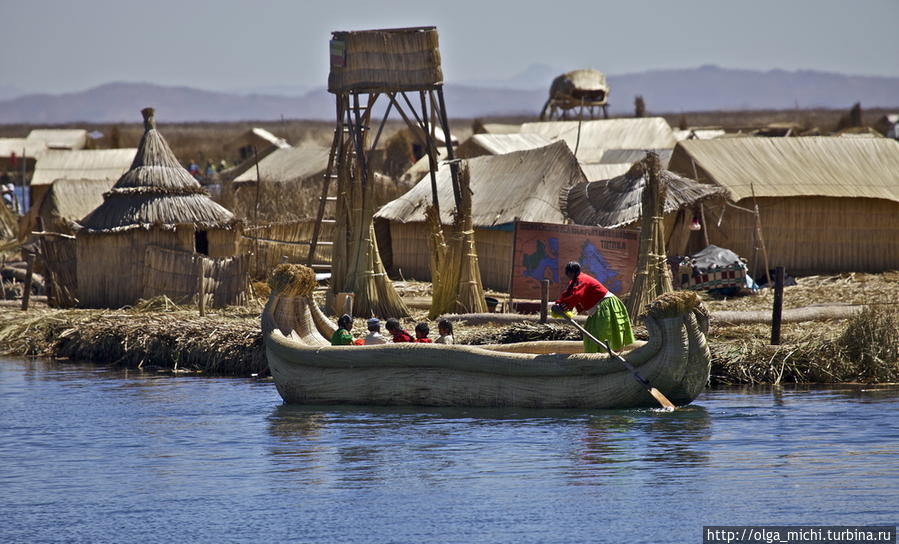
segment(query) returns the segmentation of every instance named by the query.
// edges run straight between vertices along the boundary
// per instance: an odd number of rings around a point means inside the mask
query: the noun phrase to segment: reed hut
[[[483,287],[507,290],[511,271],[512,238],[515,220],[562,224],[566,221],[558,198],[564,188],[587,181],[566,143],[558,142],[545,147],[499,155],[478,157],[468,161],[472,207],[471,212]],[[384,206],[375,216],[378,245],[386,266],[408,278],[431,280],[429,245],[425,209],[431,202],[431,183],[429,177],[425,177],[407,193]],[[454,202],[449,165],[442,165],[436,173],[439,202]],[[442,206],[440,219],[443,225],[453,224],[452,207]]]
[[[539,134],[526,134],[516,133],[514,134],[475,134],[465,141],[457,150],[457,156],[461,158],[472,158],[487,155],[499,155],[512,152],[544,147],[552,143],[549,139]]]
[[[181,165],[156,127],[153,108],[142,110],[145,131],[130,169],[121,176],[99,206],[79,222],[81,228],[76,235],[78,297],[81,305],[87,307],[117,307],[134,303],[146,294],[143,288],[147,273],[145,269],[145,254],[150,250],[174,250],[213,257],[228,257],[236,254],[239,225],[232,213],[212,200],[195,179]]]
[[[639,228],[641,224],[642,197],[647,184],[647,173],[642,161],[633,164],[625,173],[607,180],[585,182],[577,184],[564,191],[561,200],[562,212],[576,224],[612,228]],[[690,239],[698,249],[705,247],[701,233],[690,229],[694,219],[701,216],[700,205],[720,202],[725,193],[724,189],[715,186],[699,183],[666,170],[661,170],[658,176],[664,188],[663,220],[666,250],[669,255],[688,255]]]
[[[114,181],[119,179],[131,166],[137,152],[137,148],[123,148],[121,149],[87,150],[65,150],[49,149],[40,155],[35,166],[34,174],[31,181],[31,202],[36,203],[40,201],[53,183],[57,180],[101,180]]]
[[[34,170],[37,158],[47,150],[46,144],[41,141],[35,141],[24,138],[0,138],[0,171],[8,171],[10,175],[21,175],[22,171],[31,172]]]
[[[34,202],[23,221],[24,228],[20,234],[20,238],[26,237],[30,232],[38,230],[64,234],[74,235],[78,228],[78,221],[102,204],[106,193],[114,186],[116,180],[73,180],[61,179],[52,183],[39,202]]]
[[[740,255],[749,256],[764,242],[770,267],[784,266],[790,274],[812,274],[855,271],[878,272],[899,268],[899,142],[884,138],[831,138],[827,137],[767,138],[760,137],[683,141],[675,149],[669,167],[673,172],[725,188],[731,205],[717,209],[708,209],[705,223],[710,243],[730,249]],[[764,256],[759,254],[756,268]],[[763,235],[758,236],[757,223]]]
[[[604,117],[608,118],[607,101],[610,89],[604,74],[594,69],[578,69],[563,74],[555,78],[550,87],[549,96],[540,114],[541,121],[556,119],[582,118],[595,119],[601,110]]]
[[[28,134],[27,139],[31,141],[43,143],[48,149],[65,150],[78,150],[85,149],[88,145],[88,139],[87,130],[83,129],[34,129]]]
[[[674,148],[677,141],[671,128],[665,119],[660,117],[612,119],[585,121],[555,121],[524,123],[521,128],[521,134],[540,134],[551,141],[564,140],[575,153],[581,163],[603,163],[603,157],[607,150],[661,150]]]
[[[289,143],[283,138],[276,136],[266,129],[255,127],[242,133],[224,145],[224,151],[230,155],[236,164],[248,160],[253,160],[254,154],[259,156],[267,154],[276,149],[283,149],[291,147]]]

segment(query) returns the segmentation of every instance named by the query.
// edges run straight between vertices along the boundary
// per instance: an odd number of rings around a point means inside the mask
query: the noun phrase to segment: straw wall
[[[789,274],[813,274],[837,272],[878,272],[899,269],[899,203],[879,199],[816,197],[803,196],[791,198],[758,198],[763,233],[771,267],[784,266]],[[753,251],[754,214],[727,207],[720,229],[716,225],[721,209],[706,208],[710,243],[730,249],[751,262]],[[744,199],[736,204],[744,208],[753,209],[752,199]],[[763,273],[764,261],[759,251],[757,274]]]
[[[252,254],[250,262],[250,273],[253,278],[264,279],[275,266],[282,262],[282,257],[287,257],[287,263],[306,264],[310,241],[313,233],[314,221],[294,221],[247,228],[240,240],[239,245],[240,253]],[[318,245],[312,264],[331,264],[332,245]],[[333,241],[333,223],[324,223],[321,228],[320,241]]]
[[[424,223],[406,223],[390,222],[390,245],[392,252],[392,272],[401,274],[404,278],[426,281],[431,281],[430,258],[427,241],[428,231]],[[476,247],[483,286],[487,288],[506,291],[508,289],[511,270],[512,232],[497,230],[475,228]],[[379,239],[379,247],[384,245]]]
[[[238,254],[238,243],[240,235],[240,231],[236,227],[231,229],[219,229],[207,231],[207,236],[209,245],[208,252],[208,256],[213,258],[230,257]]]
[[[47,234],[40,237],[48,289],[48,295],[47,302],[50,307],[63,308],[70,308],[76,305],[77,280],[76,271],[76,253],[75,238],[70,236]]]
[[[406,90],[430,88],[443,82],[437,30],[433,28],[387,31],[334,32],[331,42],[331,65],[328,88],[330,92],[343,92],[353,90],[383,89]]]
[[[210,307],[223,307],[229,305],[243,305],[248,301],[249,281],[248,277],[249,265],[249,256],[245,255],[215,259],[203,256],[192,252],[173,250],[150,246],[145,250],[145,268],[148,273],[144,275],[143,298],[165,295],[177,303],[192,302],[196,303],[200,285],[199,279],[202,272],[206,304]]]

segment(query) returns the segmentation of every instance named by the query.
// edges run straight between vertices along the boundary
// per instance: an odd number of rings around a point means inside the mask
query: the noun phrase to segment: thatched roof
[[[87,131],[84,129],[33,129],[26,138],[29,140],[43,142],[48,148],[55,149],[79,150],[85,148],[87,141]]]
[[[703,182],[718,184],[726,189],[733,200],[738,201],[752,196],[752,188],[758,197],[785,197],[808,196],[879,198],[899,202],[899,142],[884,138],[797,137],[793,138],[742,138],[686,141],[679,143],[673,154],[669,168],[682,174],[694,177]]]
[[[400,176],[400,181],[409,184],[414,184],[421,180],[430,173],[430,165],[428,157],[429,156],[425,155],[420,158]],[[447,159],[448,154],[446,147],[437,147],[437,160],[440,161]]]
[[[620,163],[618,164],[580,164],[581,168],[584,173],[587,180],[593,182],[607,180],[621,175],[627,172],[631,167],[633,163]]]
[[[623,175],[604,181],[580,183],[563,192],[562,201],[562,211],[577,224],[614,228],[630,224],[640,219],[641,211],[641,200],[646,181],[641,163],[636,163]],[[724,192],[721,188],[696,182],[678,175],[663,169],[660,174],[667,187],[664,209],[666,214],[708,198],[723,196]]]
[[[87,150],[60,150],[50,149],[42,153],[36,162],[31,185],[49,185],[59,179],[72,180],[86,179],[105,180],[116,180],[126,172],[134,159],[137,152],[137,148],[124,148],[122,149]]]
[[[539,134],[475,134],[460,145],[457,154],[461,158],[472,158],[485,155],[499,155],[512,152],[543,147],[553,143],[545,137]]]
[[[130,169],[120,177],[101,205],[79,222],[87,230],[93,232],[117,232],[136,228],[169,227],[185,224],[191,224],[203,229],[229,228],[236,222],[232,213],[212,200],[198,182],[179,162],[160,133],[156,129],[153,108],[144,108],[143,113],[145,131]]]
[[[15,153],[17,157],[21,158],[24,152],[26,157],[35,157],[39,156],[47,150],[46,144],[42,141],[29,140],[25,138],[0,138],[0,158],[6,159],[10,157],[11,153]]]
[[[473,132],[477,134],[510,134],[519,133],[521,129],[521,124],[485,123],[478,120],[473,125]]]
[[[521,128],[522,133],[542,135],[552,141],[565,140],[572,150],[577,149],[578,160],[585,163],[601,163],[604,152],[610,149],[664,149],[673,148],[677,143],[671,128],[663,117],[647,117],[643,118],[613,119],[584,121],[557,121],[524,123]],[[578,144],[578,125],[580,124],[580,136]]]
[[[385,90],[415,90],[432,88],[444,83],[436,27],[412,27],[394,29],[355,31],[334,31],[330,43],[330,67],[328,90],[333,93],[350,91]]]
[[[472,217],[474,226],[489,227],[510,223],[517,217],[524,221],[563,223],[565,218],[560,208],[559,195],[563,188],[586,180],[573,155],[564,143],[558,142],[545,147],[501,155],[480,157],[468,160],[472,198]],[[384,206],[374,217],[406,223],[425,221],[424,209],[431,203],[431,186],[429,177],[425,177],[407,193]],[[451,224],[454,202],[449,165],[443,164],[436,174],[442,221],[446,224]]]
[[[45,231],[54,232],[70,233],[74,231],[76,222],[103,203],[104,194],[112,188],[115,182],[111,180],[56,180],[43,196],[40,202],[34,203],[33,208],[29,211],[27,223],[29,231],[37,228],[36,216],[40,216],[43,220],[43,227]]]
[[[301,180],[322,172],[327,168],[330,149],[313,142],[307,142],[298,147],[279,148],[259,161],[259,176],[263,182],[279,182]],[[257,178],[256,167],[250,167],[234,179],[235,183],[248,182],[256,182]]]
[[[553,80],[550,90],[550,98],[555,100],[568,101],[576,104],[582,100],[596,102],[605,102],[610,88],[603,73],[593,69],[579,69],[568,72],[557,77]]]
[[[247,145],[252,145],[257,142],[259,147],[258,151],[260,152],[266,147],[273,146],[277,148],[288,148],[292,146],[283,138],[276,136],[266,129],[255,127],[242,133],[225,144],[224,149],[228,152],[233,152]]]
[[[667,168],[673,149],[670,148],[666,149],[609,149],[604,152],[599,163],[606,164],[630,164],[642,160],[646,155],[646,151],[651,151],[657,154],[662,168]]]

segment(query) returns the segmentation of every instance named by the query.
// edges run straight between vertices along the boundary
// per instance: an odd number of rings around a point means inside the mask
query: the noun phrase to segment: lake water
[[[868,387],[716,389],[705,392],[694,405],[671,413],[649,410],[609,411],[570,411],[284,406],[272,383],[229,378],[174,377],[42,361],[0,360],[0,541],[5,542],[480,542],[702,542],[702,525],[895,525],[899,517],[899,386]]]

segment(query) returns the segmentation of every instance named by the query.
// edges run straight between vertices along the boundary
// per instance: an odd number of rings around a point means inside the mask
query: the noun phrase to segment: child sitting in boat
[[[416,337],[415,340],[416,343],[432,343],[432,341],[429,337],[429,327],[427,323],[421,322],[416,325],[415,330]]]
[[[451,322],[446,319],[441,319],[438,323],[438,330],[439,336],[434,342],[440,344],[454,344],[453,333],[453,326]]]
[[[386,329],[393,337],[393,343],[415,342],[413,338],[408,332],[401,328],[399,320],[395,318],[389,318],[386,322]]]
[[[368,320],[367,325],[369,333],[364,338],[364,345],[379,345],[388,343],[387,338],[380,334],[380,322],[378,318],[372,318]]]
[[[333,334],[331,338],[331,345],[337,346],[344,345],[354,345],[354,339],[351,333],[352,325],[352,318],[348,314],[344,314],[337,320],[338,329]]]

